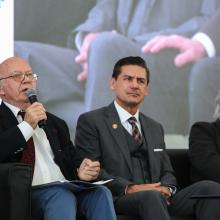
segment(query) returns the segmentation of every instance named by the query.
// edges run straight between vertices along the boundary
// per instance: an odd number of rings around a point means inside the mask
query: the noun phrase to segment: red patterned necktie
[[[142,144],[143,140],[142,136],[136,124],[137,121],[135,117],[130,117],[128,120],[129,124],[130,123],[132,127],[132,135],[136,142],[140,144]]]
[[[35,149],[34,144],[32,136],[27,142],[27,146],[25,150],[23,151],[22,156],[20,162],[30,165],[31,165],[32,169],[32,173],[34,172],[35,156]],[[21,115],[22,119],[24,119],[25,112],[21,112],[20,110],[19,115]]]

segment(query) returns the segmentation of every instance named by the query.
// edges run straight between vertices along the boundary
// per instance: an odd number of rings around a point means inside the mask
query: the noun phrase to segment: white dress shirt
[[[46,135],[45,131],[37,126],[33,131],[33,128],[25,121],[23,121],[22,117],[18,114],[20,111],[20,109],[16,107],[4,102],[7,107],[11,110],[17,119],[19,123],[18,125],[17,125],[24,137],[26,141],[31,137],[33,137],[34,144],[35,148],[35,165],[33,178],[32,185],[38,185],[52,182],[60,180],[60,181],[65,180],[65,178],[62,173],[59,167],[54,161],[54,155],[52,151],[51,147]]]
[[[126,130],[132,135],[132,127],[130,123],[129,124],[128,119],[131,117],[135,117],[137,121],[136,124],[140,132],[141,132],[141,125],[139,119],[139,110],[134,114],[136,115],[133,115],[128,112],[118,104],[116,100],[115,99],[114,104],[115,106],[119,116],[121,123]]]

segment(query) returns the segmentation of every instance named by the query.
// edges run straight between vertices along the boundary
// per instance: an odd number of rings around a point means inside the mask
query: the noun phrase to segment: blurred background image
[[[1,33],[10,33],[10,37],[0,38],[2,57],[10,56],[13,51],[15,55],[27,59],[35,72],[39,75],[38,90],[39,99],[44,103],[49,111],[65,119],[69,126],[72,138],[74,140],[76,121],[81,113],[107,105],[113,100],[113,94],[109,88],[108,82],[111,78],[114,63],[119,59],[125,56],[140,56],[145,59],[149,67],[151,75],[149,87],[149,94],[142,106],[142,112],[162,123],[166,136],[167,147],[186,147],[189,128],[196,121],[204,120],[211,121],[214,107],[213,103],[219,87],[219,60],[217,51],[213,55],[206,54],[193,62],[180,66],[175,65],[175,58],[181,51],[170,44],[164,49],[157,52],[147,51],[148,44],[162,43],[166,40],[166,36],[179,36],[190,39],[204,28],[209,21],[218,11],[220,0],[195,0],[191,1],[167,0],[92,0],[85,1],[77,0],[37,0],[3,0],[0,5],[0,17],[7,3],[11,2],[8,16],[0,20],[0,27],[4,28]],[[1,23],[9,23],[10,31]],[[8,49],[6,54],[6,44]]]

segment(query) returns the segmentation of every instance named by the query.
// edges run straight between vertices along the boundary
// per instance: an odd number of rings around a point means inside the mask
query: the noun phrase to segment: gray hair
[[[220,120],[220,91],[219,91],[216,97],[215,102],[215,108],[213,116],[216,120],[217,119],[219,118]]]

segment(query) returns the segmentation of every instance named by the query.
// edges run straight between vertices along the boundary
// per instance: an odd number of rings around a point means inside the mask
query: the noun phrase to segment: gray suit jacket
[[[101,165],[100,179],[105,179],[116,178],[108,186],[112,191],[114,196],[119,196],[124,194],[127,185],[133,183],[132,176],[132,168],[130,154],[127,144],[125,135],[117,112],[113,103],[108,106],[94,111],[92,111],[81,115],[78,121],[76,132],[75,143],[79,154],[81,158],[85,157],[100,161]],[[168,156],[165,151],[165,147],[163,130],[161,125],[155,121],[141,114],[140,113],[140,118],[143,134],[144,132],[147,143],[150,171],[152,178],[152,182],[160,182],[165,185],[176,185],[176,180],[173,175],[173,171]]]
[[[90,12],[87,20],[76,28],[75,31],[84,32],[99,32],[115,30],[119,33],[133,39],[142,44],[147,42],[151,38],[159,34],[182,34],[186,36],[190,36],[200,29],[202,25],[214,12],[215,8],[219,5],[219,0],[196,0],[190,1],[168,0],[164,1],[160,0],[99,0],[96,5]]]

